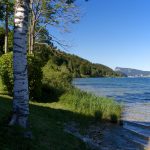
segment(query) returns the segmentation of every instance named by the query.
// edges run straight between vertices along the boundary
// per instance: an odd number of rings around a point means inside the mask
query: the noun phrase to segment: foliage
[[[108,98],[100,97],[94,95],[90,93],[85,92],[75,88],[67,92],[60,97],[60,102],[65,105],[65,106],[70,108],[72,110],[81,114],[89,116],[92,116],[99,120],[108,120],[114,122],[118,122],[119,118],[120,120],[121,112],[122,108],[120,104],[119,104],[113,100]]]
[[[64,29],[62,30],[66,31],[66,27],[71,23],[75,23],[78,22],[79,14],[77,8],[74,3],[67,3],[66,0],[51,0],[32,0],[31,3],[30,8],[30,12],[29,35],[29,52],[32,53],[34,49],[35,42],[44,43],[46,43],[50,45],[52,44],[52,37],[54,38],[53,42],[55,42],[57,43],[58,41],[54,36],[50,34],[48,30],[47,31],[48,26],[58,28],[61,30]]]
[[[33,56],[28,55],[28,73],[29,83],[30,99],[37,99],[37,100],[41,98],[42,94],[42,76],[43,78],[42,70],[41,61],[40,61]]]
[[[71,23],[75,23],[79,21],[79,11],[76,6],[73,2],[71,3],[67,3],[66,0],[57,0],[53,1],[49,0],[37,1],[39,0],[33,0],[31,9],[32,13],[31,18],[33,22],[34,20],[35,26],[35,32],[38,34],[40,34],[41,29],[42,30],[49,25],[51,26],[60,27],[66,28],[67,25]]]
[[[13,66],[12,61],[12,53],[8,53],[10,54],[5,54],[0,57],[0,74],[3,84],[5,88],[8,92],[11,96],[12,95],[13,87],[13,74],[12,70]]]
[[[4,14],[5,10],[4,9],[4,4],[3,6],[2,2],[0,2],[0,21],[3,20],[4,20]]]
[[[4,48],[5,34],[5,29],[2,27],[0,27],[0,54],[1,56],[4,52]],[[8,51],[12,51],[13,49],[13,33],[14,32],[10,31],[8,33]]]
[[[35,58],[32,56],[28,56],[28,64],[29,84],[30,98],[40,98],[41,94],[42,86],[42,81],[41,83],[42,77],[42,71],[40,65],[41,67],[39,60]],[[8,53],[3,55],[0,57],[0,75],[2,79],[2,81],[5,86],[5,87],[10,95],[12,95],[13,91],[13,72],[12,67],[13,69],[12,58],[13,57],[12,53]]]
[[[57,66],[65,65],[68,70],[69,70],[70,74],[72,74],[73,77],[114,77],[121,76],[121,74],[117,73],[110,68],[101,64],[94,64],[82,58],[75,55],[72,55],[61,51],[56,48],[57,47],[50,46],[43,44],[36,44],[35,51],[35,57],[36,55],[39,59],[44,60],[41,62],[45,63],[44,62],[48,61],[48,59],[52,59],[54,64],[59,65]]]
[[[59,96],[70,88],[71,86],[72,77],[66,67],[67,66],[61,65],[63,66],[59,66],[55,64],[54,64],[52,60],[49,60],[45,66],[43,68],[43,81],[42,79],[43,87],[43,92],[46,92],[43,96],[43,97],[47,95],[45,94],[47,93],[49,96],[46,97],[49,97],[50,99],[57,100]]]
[[[10,30],[8,33],[8,52],[13,51],[13,31]]]
[[[35,52],[34,53],[35,57],[41,61],[41,65],[43,66],[47,65],[46,64],[50,58],[51,55],[52,57],[53,53],[53,49],[50,45],[49,47],[45,44],[35,44]]]
[[[51,36],[49,34],[48,30],[44,27],[40,29],[40,25],[39,28],[38,26],[36,27],[38,31],[39,29],[39,32],[38,32],[36,37],[35,40],[37,43],[45,43],[49,45],[53,44],[52,43],[51,40],[52,40]]]
[[[4,20],[5,18],[5,10],[6,12],[5,8],[7,4],[8,6],[8,13],[9,17],[13,15],[14,8],[13,10],[14,2],[14,0],[4,0],[0,2],[0,20]]]
[[[42,100],[42,101],[46,100],[47,101],[50,97],[52,101],[53,100],[58,100],[59,96],[69,89],[71,85],[72,76],[73,77],[92,77],[113,76],[119,76],[109,68],[105,66],[97,64],[93,64],[77,56],[68,54],[64,52],[58,50],[54,47],[43,44],[36,44],[35,49],[35,56],[28,56],[29,72],[29,83],[30,97],[31,99]],[[13,83],[12,68],[12,54],[5,54],[7,55],[3,55],[0,59],[0,72],[2,75],[2,79],[6,89],[8,90],[9,94],[12,94]],[[42,70],[40,69],[43,68]],[[43,73],[43,78],[42,76]]]
[[[5,32],[4,28],[0,27],[0,55],[4,53],[3,51],[4,43],[5,36]]]
[[[5,88],[2,82],[1,76],[0,78],[0,94],[7,95],[8,95],[8,93]]]

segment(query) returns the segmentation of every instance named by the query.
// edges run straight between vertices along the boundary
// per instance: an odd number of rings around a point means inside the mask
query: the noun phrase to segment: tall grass
[[[120,121],[119,120],[121,115],[122,107],[121,105],[114,100],[109,98],[96,96],[94,94],[85,92],[78,89],[73,89],[71,90],[60,97],[60,103],[61,103],[72,110],[79,113],[89,116],[94,116],[96,119],[101,120],[108,120],[114,122]]]

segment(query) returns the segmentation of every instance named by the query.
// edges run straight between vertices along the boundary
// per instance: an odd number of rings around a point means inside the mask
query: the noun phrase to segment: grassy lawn
[[[85,146],[85,144],[71,135],[68,134],[64,132],[64,123],[69,121],[78,119],[81,120],[86,117],[60,108],[61,106],[54,104],[31,103],[30,106],[31,113],[30,118],[31,129],[33,133],[34,137],[33,140],[23,139],[20,135],[19,129],[16,127],[8,127],[6,123],[6,119],[11,110],[11,98],[7,96],[0,96],[0,149],[3,150],[85,150],[89,149]]]

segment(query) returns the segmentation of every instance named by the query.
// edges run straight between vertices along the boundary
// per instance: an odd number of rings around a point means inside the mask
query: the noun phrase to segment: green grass
[[[122,109],[121,105],[116,102],[115,100],[108,98],[104,97],[100,97],[96,96],[91,93],[89,93],[82,91],[78,89],[72,89],[74,90],[70,90],[70,92],[68,92],[60,97],[60,103],[62,103],[66,107],[73,111],[87,116],[91,116],[94,117],[99,120],[107,120],[112,122],[116,122],[119,121],[121,114]]]
[[[80,123],[81,129],[86,127],[90,123],[94,121],[99,121],[104,120],[116,122],[119,120],[121,112],[121,106],[113,100],[111,99],[99,97],[93,95],[76,89],[73,89],[61,96],[59,102],[47,103],[30,102],[30,118],[31,130],[34,136],[33,140],[24,139],[19,132],[23,131],[16,127],[7,127],[7,121],[8,117],[11,111],[11,97],[2,95],[0,95],[0,149],[3,150],[42,150],[40,149],[47,150],[88,150],[87,146],[81,141],[73,136],[68,134],[64,132],[64,124],[68,122],[73,121]]]
[[[50,104],[36,103],[32,102],[30,105],[31,114],[30,117],[31,130],[32,130],[34,137],[34,139],[32,140],[22,138],[18,128],[14,127],[8,127],[6,123],[7,117],[11,110],[11,98],[6,96],[0,96],[0,149],[3,150],[85,150],[89,149],[85,146],[86,145],[73,136],[68,134],[64,132],[64,123],[65,123],[72,120],[72,119],[76,119],[83,120],[82,118],[86,118],[86,116],[83,116],[79,114],[66,110],[58,108],[61,106],[54,104]]]

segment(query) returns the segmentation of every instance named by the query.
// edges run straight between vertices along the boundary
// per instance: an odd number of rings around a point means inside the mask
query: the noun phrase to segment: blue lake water
[[[135,102],[141,103],[146,102],[150,102],[150,78],[78,78],[73,81],[73,83],[74,85],[79,88],[83,90],[92,92],[96,94],[97,95],[111,97],[115,98],[118,101],[128,103],[137,103]]]
[[[114,98],[116,101],[123,103],[126,107],[126,111],[128,114],[128,118],[133,115],[134,116],[138,115],[137,116],[136,120],[140,117],[145,119],[143,120],[146,121],[150,121],[150,78],[76,78],[78,79],[74,79],[73,84],[77,87],[83,90],[91,92],[99,96],[103,96],[110,97]],[[142,117],[141,116],[142,113]]]

